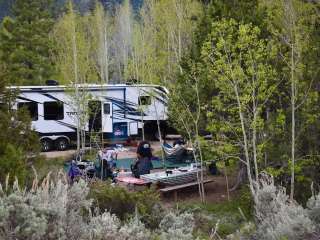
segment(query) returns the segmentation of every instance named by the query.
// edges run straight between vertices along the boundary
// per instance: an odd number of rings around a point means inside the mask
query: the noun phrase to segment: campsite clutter
[[[197,178],[201,172],[200,164],[194,162],[193,154],[193,149],[187,147],[185,143],[181,141],[176,141],[171,145],[168,143],[158,144],[156,150],[164,152],[164,159],[153,156],[154,149],[149,141],[141,141],[137,147],[125,147],[119,143],[112,148],[108,147],[98,151],[94,160],[88,160],[84,159],[84,152],[81,152],[80,156],[71,162],[68,171],[68,175],[71,182],[79,178],[83,178],[87,181],[103,180],[110,180],[115,184],[127,187],[130,190],[136,190],[142,187],[149,187],[153,184],[159,188],[162,194],[172,191],[175,193],[175,200],[178,189],[192,186],[197,184]],[[133,153],[137,156],[134,158],[118,158],[119,155],[132,157]]]
[[[90,96],[81,96],[85,99],[82,105],[69,91],[68,87],[62,85],[47,83],[47,86],[38,86],[34,87],[24,86],[10,88],[21,90],[16,100],[15,108],[27,108],[31,115],[32,126],[39,135],[43,151],[49,151],[53,149],[64,151],[73,143],[77,143],[77,154],[68,165],[68,175],[71,183],[81,178],[88,182],[99,180],[103,181],[108,180],[115,184],[121,184],[137,186],[149,186],[153,184],[164,186],[182,185],[193,182],[199,178],[200,168],[195,163],[194,156],[198,154],[183,141],[180,137],[174,141],[172,145],[161,139],[161,132],[168,134],[167,122],[168,90],[162,86],[149,84],[129,84],[77,85],[78,90],[85,90]],[[160,139],[160,146],[161,158],[153,155],[151,143],[142,140],[137,144],[136,139],[144,139],[145,135],[149,139]],[[119,157],[127,153],[128,157],[124,159]],[[89,157],[85,149],[89,145]],[[126,148],[120,143],[127,144]],[[129,145],[137,147],[132,149]],[[85,108],[83,112],[79,108]],[[104,148],[105,144],[110,147]]]

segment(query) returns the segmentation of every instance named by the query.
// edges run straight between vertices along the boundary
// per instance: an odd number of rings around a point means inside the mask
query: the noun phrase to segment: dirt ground
[[[69,149],[71,150],[61,151],[57,151],[43,152],[40,154],[44,156],[48,159],[57,158],[61,158],[70,159],[76,152],[76,150],[74,149]],[[120,149],[120,151],[118,154],[118,159],[131,158],[135,158],[136,156],[136,147],[125,147],[122,149]],[[160,142],[156,141],[150,143],[153,150],[153,153],[156,154],[161,150],[161,146]]]
[[[206,177],[214,180],[214,181],[205,185],[206,199],[207,203],[217,203],[225,201],[228,199],[226,179],[225,176],[215,176],[209,175]],[[194,203],[199,202],[199,198],[198,187],[189,187],[191,188],[182,189],[178,191],[178,202]],[[51,159],[58,158],[71,159],[77,150],[73,149],[72,150],[62,151],[55,151],[40,153],[44,156],[49,160]],[[126,147],[118,153],[118,159],[131,158],[136,158],[136,147]],[[175,205],[173,194],[172,192],[164,195],[162,198],[163,203],[169,205]],[[161,149],[161,146],[159,142],[150,142],[153,149],[153,153],[159,153]],[[235,182],[235,178],[231,176],[228,177],[229,187],[231,188]],[[229,195],[230,199],[237,193],[232,191]]]
[[[227,188],[226,179],[224,176],[207,176],[215,181],[205,185],[205,197],[207,203],[219,203],[228,200]],[[200,198],[199,197],[198,186],[190,188],[182,189],[178,192],[178,201],[186,203],[199,203]],[[161,197],[164,204],[171,205],[175,204],[174,197],[173,193],[169,193]],[[235,177],[228,177],[229,187],[232,187],[235,182]],[[237,193],[236,191],[229,193],[229,198],[232,199]]]
[[[71,150],[61,151],[55,151],[45,152],[41,152],[41,155],[45,157],[46,159],[51,160],[49,159],[59,158],[63,158],[68,159],[72,157],[76,151],[77,150],[72,149]]]

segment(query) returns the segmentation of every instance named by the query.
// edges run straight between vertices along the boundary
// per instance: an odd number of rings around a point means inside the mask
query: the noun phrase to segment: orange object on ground
[[[126,176],[122,177],[120,176],[116,178],[116,180],[122,182],[130,184],[141,185],[145,185],[151,182],[141,179],[140,179],[133,177],[128,177]]]

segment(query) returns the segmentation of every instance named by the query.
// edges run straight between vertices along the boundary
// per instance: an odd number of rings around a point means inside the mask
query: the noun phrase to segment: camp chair
[[[114,176],[112,170],[115,164],[115,162],[111,161],[108,162],[107,159],[102,158],[102,155],[98,154],[97,153],[96,161],[95,159],[94,166],[96,177],[101,178],[104,180],[108,179],[106,178],[112,178],[113,180]],[[102,177],[101,175],[102,173]]]
[[[75,179],[81,178],[85,180],[86,181],[90,181],[94,179],[95,178],[96,172],[94,164],[90,161],[85,161],[87,160],[82,161],[78,161],[72,160],[74,161],[71,161],[68,172],[68,175],[72,183]]]
[[[188,153],[188,152],[184,146],[178,145],[176,147],[172,147],[172,146],[166,143],[165,143],[161,145],[164,152],[165,158],[165,160],[174,163],[184,163],[189,162],[193,160],[193,155]]]
[[[89,182],[93,180],[95,180],[96,176],[96,171],[94,167],[95,166],[89,166],[85,168],[84,174],[83,178],[84,176],[85,181]]]

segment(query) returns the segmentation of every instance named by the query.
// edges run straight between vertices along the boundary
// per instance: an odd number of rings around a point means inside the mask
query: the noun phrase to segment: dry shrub
[[[63,176],[56,181],[51,181],[49,176],[39,185],[35,179],[32,189],[28,190],[24,189],[20,189],[17,180],[12,188],[4,187],[0,184],[0,239],[13,240],[80,240],[143,240],[156,239],[159,234],[157,230],[153,231],[146,227],[144,223],[140,221],[139,214],[135,213],[135,217],[128,218],[123,222],[115,215],[107,211],[102,213],[98,210],[93,212],[92,203],[94,201],[88,198],[89,188],[85,182],[81,180],[71,186],[65,180]],[[162,239],[192,239],[193,223],[191,214],[186,214],[178,215],[169,213],[169,215],[163,215],[163,219],[160,225],[166,228],[160,228],[164,233]]]
[[[305,239],[305,236],[313,233],[315,229],[315,225],[309,217],[307,210],[295,202],[291,202],[284,188],[275,186],[274,183],[273,178],[263,175],[258,184],[256,184],[255,201],[255,205],[257,224],[257,229],[256,236],[260,239],[272,240],[285,239]]]

